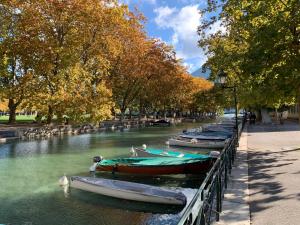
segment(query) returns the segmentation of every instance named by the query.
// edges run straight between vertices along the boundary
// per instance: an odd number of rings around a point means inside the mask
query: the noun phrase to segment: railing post
[[[227,172],[228,174],[228,167],[227,169],[228,163],[228,156],[226,153],[225,157],[224,168],[225,177],[224,178],[224,183],[226,190],[227,188],[227,184],[228,176]]]
[[[203,209],[205,207],[201,207],[200,211],[199,211],[196,223],[196,225],[206,225],[205,215]]]
[[[229,170],[229,174],[231,174],[232,164],[232,143],[228,146],[227,153],[228,160],[229,166],[228,165]]]
[[[218,173],[217,177],[216,198],[216,221],[219,221],[220,214],[221,208],[221,191],[222,193],[221,186],[220,173]],[[219,170],[218,172],[220,172]]]
[[[239,138],[237,135],[235,141],[236,143],[233,147],[233,162],[235,160],[236,154],[236,150],[238,146]]]
[[[222,172],[222,167],[220,172],[219,170],[219,175],[218,180],[219,178],[220,189],[219,194],[220,202],[219,211],[218,209],[219,213],[220,214],[222,210],[222,206],[223,194],[222,196],[223,190],[222,176],[223,170]]]

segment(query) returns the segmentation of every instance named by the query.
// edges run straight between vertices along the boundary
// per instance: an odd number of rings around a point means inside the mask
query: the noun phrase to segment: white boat
[[[163,204],[176,205],[186,205],[186,196],[180,192],[174,191],[169,189],[131,182],[116,180],[106,179],[100,178],[84,177],[74,176],[70,178],[70,187],[82,190],[100,194],[117,198],[130,200],[143,202]]]
[[[180,146],[185,147],[202,148],[222,148],[224,147],[227,140],[201,140],[193,139],[175,138],[171,138],[168,140],[168,144],[171,146]]]
[[[179,137],[189,139],[206,140],[210,140],[215,141],[220,140],[224,140],[228,138],[228,136],[220,135],[215,134],[217,135],[215,136],[211,135],[207,135],[195,134],[187,133],[189,134],[180,134]]]
[[[226,133],[231,134],[233,133],[233,129],[227,129],[223,127],[215,125],[216,126],[212,125],[204,128],[203,129],[203,130],[213,132],[222,132]]]

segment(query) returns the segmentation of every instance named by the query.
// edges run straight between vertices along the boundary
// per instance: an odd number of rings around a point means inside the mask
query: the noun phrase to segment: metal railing
[[[221,152],[220,157],[216,161],[211,169],[208,173],[205,179],[188,206],[184,212],[178,224],[179,225],[209,225],[213,221],[219,221],[220,214],[222,210],[222,203],[225,190],[227,187],[228,180],[228,176],[231,172],[232,167],[236,154],[236,150],[238,145],[238,141],[242,130],[244,126],[245,121],[244,118],[239,127],[239,132],[234,132],[233,136],[225,146]]]

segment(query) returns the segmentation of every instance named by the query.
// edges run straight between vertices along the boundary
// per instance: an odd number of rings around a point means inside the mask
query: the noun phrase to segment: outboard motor
[[[101,160],[102,162],[103,157],[101,156],[94,156],[93,158],[93,162],[96,163],[100,162]]]
[[[102,161],[103,159],[103,157],[101,156],[97,156],[93,157],[93,165],[89,168],[90,172],[95,172],[97,164],[97,163]]]
[[[220,156],[220,152],[218,151],[210,151],[210,152],[209,156],[215,159],[216,159]]]

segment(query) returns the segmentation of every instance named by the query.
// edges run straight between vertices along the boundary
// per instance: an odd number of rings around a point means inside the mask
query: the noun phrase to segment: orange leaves
[[[7,15],[0,13],[0,17],[5,23],[0,24],[0,28],[12,27],[12,31],[2,32],[8,29],[0,29],[0,36],[4,40],[0,42],[0,53],[2,57],[8,59],[0,62],[1,77],[9,78],[9,84],[17,84],[13,87],[2,83],[6,90],[4,98],[17,98],[21,95],[26,100],[24,106],[37,109],[45,116],[49,110],[48,116],[56,115],[65,115],[75,120],[88,119],[95,121],[109,117],[110,109],[116,105],[123,112],[128,108],[137,108],[139,104],[146,103],[153,108],[187,108],[191,101],[193,94],[200,90],[209,88],[210,85],[201,80],[191,77],[176,58],[173,48],[158,40],[148,38],[143,28],[145,18],[139,12],[131,13],[125,5],[118,5],[118,1],[110,0],[101,1],[97,0],[49,0],[45,1],[30,0],[26,1],[4,1],[5,9],[0,8],[7,12]],[[18,67],[13,73],[7,72],[14,66]],[[15,11],[14,17],[10,14]]]
[[[201,91],[206,91],[211,89],[212,87],[213,89],[213,83],[207,80],[200,77],[193,77],[192,82],[193,82],[193,86],[192,90],[195,92],[193,93],[197,93]]]

